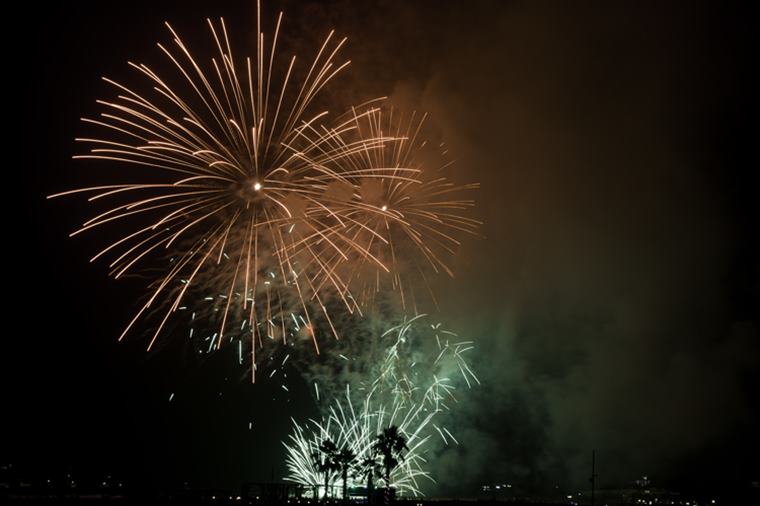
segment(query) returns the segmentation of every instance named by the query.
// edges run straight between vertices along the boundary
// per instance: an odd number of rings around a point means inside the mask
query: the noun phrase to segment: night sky
[[[457,259],[456,278],[439,282],[440,320],[477,343],[476,367],[483,385],[464,396],[452,423],[461,445],[431,460],[437,482],[428,493],[466,496],[485,483],[513,481],[539,492],[555,485],[586,487],[592,448],[597,450],[599,486],[623,486],[645,474],[661,485],[691,489],[727,489],[759,480],[760,252],[757,229],[759,185],[751,104],[757,95],[749,77],[754,58],[749,14],[731,6],[690,2],[665,7],[656,2],[563,2],[305,1],[266,2],[262,13],[267,20],[284,8],[284,46],[306,54],[331,27],[349,38],[350,68],[331,89],[337,112],[358,99],[386,95],[405,108],[429,111],[436,130],[455,154],[461,179],[479,181],[478,214],[485,222],[482,238],[469,242]],[[255,28],[255,2],[134,2],[87,2],[51,7],[31,5],[19,22],[27,33],[6,46],[13,59],[15,95],[8,97],[6,161],[5,322],[1,359],[3,412],[0,460],[43,470],[73,469],[83,474],[110,471],[140,486],[161,488],[188,482],[195,486],[236,489],[241,482],[282,479],[284,454],[279,442],[288,433],[291,415],[301,419],[316,413],[304,386],[285,396],[274,384],[249,385],[231,353],[200,361],[181,344],[169,341],[159,352],[146,354],[143,341],[115,342],[143,294],[139,283],[109,280],[106,263],[87,263],[101,242],[96,233],[69,239],[68,235],[89,213],[84,199],[44,200],[48,194],[108,178],[73,160],[81,116],[97,114],[95,99],[113,95],[99,76],[138,80],[125,61],[164,64],[155,42],[171,40],[162,22],[169,19],[193,48],[210,47],[205,18],[223,16],[240,45]]]

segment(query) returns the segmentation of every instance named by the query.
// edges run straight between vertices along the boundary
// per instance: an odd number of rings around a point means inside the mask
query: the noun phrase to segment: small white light
[[[257,182],[255,182],[253,186],[254,190],[259,191],[262,187],[261,183]]]
[[[383,210],[381,211],[387,211],[387,205],[383,205],[381,209]]]

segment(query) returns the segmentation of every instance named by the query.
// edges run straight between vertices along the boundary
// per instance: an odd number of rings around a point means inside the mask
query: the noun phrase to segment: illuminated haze
[[[266,2],[265,19],[284,9],[286,31],[281,47],[321,41],[327,26],[350,38],[344,55],[353,62],[334,90],[340,105],[389,94],[398,105],[426,111],[457,162],[462,182],[479,181],[478,211],[485,222],[482,240],[470,241],[454,269],[458,278],[440,283],[438,292],[445,326],[478,343],[470,360],[483,384],[462,396],[448,425],[462,445],[430,460],[437,483],[426,490],[433,495],[471,495],[484,483],[511,482],[524,488],[587,487],[591,450],[596,448],[600,487],[626,485],[647,472],[656,485],[729,486],[758,478],[758,346],[757,164],[745,148],[751,131],[747,117],[750,15],[717,6],[610,6],[608,2],[560,5],[530,2],[352,1]],[[127,58],[151,63],[160,57],[153,43],[164,34],[163,20],[171,20],[192,42],[207,41],[204,16],[224,16],[237,35],[255,18],[253,1],[173,6],[135,2],[45,11],[34,57],[25,58],[34,82],[20,117],[34,123],[21,130],[31,145],[16,166],[36,163],[37,170],[19,171],[16,187],[28,192],[21,207],[38,206],[30,224],[19,220],[13,267],[30,273],[30,281],[8,287],[17,309],[38,304],[41,324],[18,320],[6,339],[3,395],[11,407],[7,457],[144,471],[147,481],[236,489],[242,481],[265,481],[282,472],[289,415],[301,419],[314,415],[306,386],[291,385],[289,401],[278,383],[255,385],[238,380],[237,357],[212,358],[201,367],[182,341],[167,345],[171,352],[145,356],[143,342],[114,343],[140,293],[130,284],[117,285],[86,261],[94,245],[66,239],[72,220],[84,216],[84,205],[68,214],[48,206],[42,197],[70,186],[78,168],[70,160],[80,115],[91,113],[102,91],[98,75],[125,76]]]

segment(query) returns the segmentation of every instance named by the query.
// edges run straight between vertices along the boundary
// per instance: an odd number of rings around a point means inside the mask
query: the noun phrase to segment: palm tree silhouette
[[[317,471],[324,474],[325,486],[325,493],[324,498],[327,499],[329,492],[329,482],[331,473],[340,469],[337,459],[338,451],[337,447],[333,441],[329,439],[325,439],[321,443],[318,448],[319,449],[312,454],[312,459],[314,462]]]
[[[366,478],[367,482],[366,488],[367,496],[367,502],[371,504],[374,493],[373,478],[378,471],[378,460],[377,451],[374,445],[370,448],[370,453],[363,459],[355,463],[354,468],[355,476],[357,479]]]
[[[336,453],[335,457],[335,461],[342,475],[342,492],[343,500],[347,501],[347,487],[348,473],[356,458],[356,454],[349,448],[345,447]]]
[[[400,433],[397,426],[391,426],[384,429],[377,437],[374,448],[382,457],[383,478],[385,483],[385,500],[387,504],[390,499],[390,475],[393,470],[404,458],[402,452],[408,450],[406,443],[406,437]]]

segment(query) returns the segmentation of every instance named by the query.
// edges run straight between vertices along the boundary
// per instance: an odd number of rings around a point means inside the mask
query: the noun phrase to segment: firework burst
[[[70,235],[113,226],[119,236],[94,255],[92,261],[110,256],[110,272],[116,279],[147,270],[145,265],[158,260],[163,266],[150,278],[145,302],[122,333],[121,340],[141,318],[154,322],[148,346],[149,351],[176,312],[189,306],[202,318],[212,311],[217,330],[213,348],[218,348],[241,330],[247,332],[252,375],[255,379],[256,352],[267,338],[286,344],[289,336],[307,337],[318,354],[317,328],[339,337],[328,307],[340,306],[346,314],[360,313],[365,297],[352,295],[355,290],[367,292],[365,272],[371,269],[373,279],[389,275],[405,301],[400,250],[405,240],[416,248],[405,256],[420,254],[435,271],[451,272],[439,251],[454,252],[454,229],[471,233],[478,223],[460,214],[472,201],[449,197],[457,188],[442,177],[433,177],[415,160],[421,119],[402,124],[384,120],[380,99],[370,101],[333,120],[316,106],[315,98],[350,62],[337,60],[346,39],[338,40],[331,31],[310,63],[300,66],[294,57],[282,60],[276,50],[283,17],[280,13],[270,38],[263,33],[257,12],[256,55],[242,59],[234,56],[224,20],[207,21],[216,54],[207,66],[198,61],[174,29],[167,23],[174,45],[157,44],[172,71],[162,74],[145,64],[129,63],[147,86],[134,88],[104,77],[117,93],[114,99],[97,101],[103,110],[99,117],[81,119],[100,133],[75,140],[89,146],[89,152],[73,158],[119,164],[141,182],[94,186],[58,193],[49,197],[89,193],[88,202],[109,204]]]
[[[333,441],[338,448],[349,449],[358,463],[367,459],[374,453],[373,446],[377,436],[384,428],[395,425],[406,439],[408,450],[401,464],[392,471],[390,485],[403,494],[420,495],[419,479],[432,479],[429,472],[424,469],[426,444],[432,436],[427,430],[437,412],[422,404],[406,406],[402,401],[389,406],[375,404],[372,393],[355,409],[348,389],[344,401],[335,403],[330,409],[328,416],[320,421],[312,420],[304,427],[293,421],[293,431],[284,445],[286,450],[287,479],[300,484],[314,487],[324,483],[324,473],[318,469],[314,457],[325,440]],[[362,486],[362,476],[356,475],[348,479],[348,487]],[[329,481],[342,487],[342,479],[338,471],[334,471]]]
[[[361,248],[344,248],[352,252],[348,261],[333,254],[343,279],[347,280],[354,294],[365,304],[374,300],[375,296],[389,288],[399,296],[402,310],[418,312],[419,291],[424,290],[437,305],[430,283],[430,278],[442,272],[454,277],[450,261],[460,247],[463,236],[476,235],[481,222],[470,216],[475,201],[467,194],[478,187],[478,183],[456,184],[447,176],[454,162],[448,159],[448,151],[444,144],[432,145],[426,138],[424,129],[427,115],[414,113],[406,116],[392,108],[374,108],[353,116],[357,134],[368,140],[380,138],[393,138],[377,149],[356,151],[346,160],[361,177],[349,176],[350,187],[341,182],[332,182],[328,198],[334,211],[347,225],[341,229],[340,239],[351,238],[351,244],[362,244]]]
[[[433,448],[433,439],[444,444],[458,443],[453,434],[439,421],[456,400],[456,390],[464,383],[468,388],[479,381],[466,360],[467,353],[474,348],[471,341],[460,341],[454,333],[444,330],[440,324],[430,324],[426,315],[419,315],[387,330],[382,337],[386,344],[380,360],[376,361],[370,372],[362,371],[353,391],[349,386],[355,378],[338,374],[345,382],[345,394],[323,405],[327,407],[324,415],[320,420],[311,419],[304,426],[293,420],[293,429],[285,445],[289,480],[312,487],[324,484],[323,471],[319,470],[313,457],[324,441],[331,440],[339,448],[350,449],[357,462],[366,461],[373,453],[373,446],[377,436],[385,428],[396,425],[407,442],[408,450],[399,466],[392,471],[390,485],[406,495],[421,495],[420,479],[433,479],[426,467],[426,454]],[[363,486],[363,476],[357,475],[349,478],[348,487]],[[342,478],[336,470],[329,480],[341,487]],[[315,381],[315,394],[319,401],[319,389]],[[350,357],[343,357],[350,363]]]

